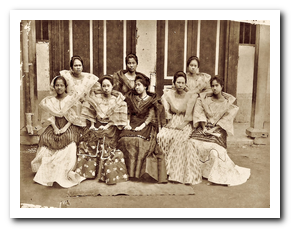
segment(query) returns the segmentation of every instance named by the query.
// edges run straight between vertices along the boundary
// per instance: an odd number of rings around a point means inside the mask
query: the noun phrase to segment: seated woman
[[[213,183],[227,185],[239,185],[247,181],[250,176],[250,169],[237,166],[229,157],[227,153],[227,133],[233,134],[233,121],[239,108],[233,104],[235,99],[232,95],[222,92],[223,82],[219,77],[213,77],[210,81],[213,93],[202,93],[198,99],[194,109],[193,117],[195,129],[191,135],[189,140],[183,142],[182,144],[186,144],[192,154],[196,154],[199,155],[201,168],[203,177],[209,179],[207,180]],[[173,153],[176,151],[173,148]]]
[[[151,177],[160,183],[167,182],[164,158],[162,153],[156,142],[156,135],[160,125],[161,127],[162,118],[161,105],[159,102],[156,94],[147,92],[147,89],[150,84],[149,78],[142,74],[138,73],[135,80],[135,91],[131,91],[127,94],[126,99],[129,115],[129,123],[120,134],[119,147],[124,153],[127,168],[130,178],[136,179],[148,177],[142,169],[146,164],[146,158],[151,155],[157,158],[158,164],[158,168],[153,168],[154,171],[146,174],[154,173]]]
[[[126,69],[127,70],[120,70],[114,73],[113,76],[113,80],[114,86],[113,84],[113,89],[120,92],[125,95],[127,92],[133,89],[134,89],[134,82],[137,74],[136,70],[138,63],[138,58],[135,54],[131,53],[125,57]]]
[[[36,156],[31,163],[32,171],[37,173],[36,174],[33,181],[46,186],[52,186],[55,181],[61,186],[65,188],[68,188],[78,184],[84,179],[74,172],[73,173],[76,161],[77,145],[79,141],[81,127],[77,126],[79,122],[75,107],[76,101],[79,101],[80,97],[76,92],[68,96],[66,92],[67,85],[66,80],[61,76],[54,78],[52,83],[57,94],[56,96],[49,96],[43,99],[40,104],[40,107],[50,114],[51,116],[48,120],[50,124],[45,130],[40,137],[39,144]]]
[[[181,130],[176,128],[184,123],[184,117],[186,110],[187,103],[190,97],[189,96],[190,94],[185,92],[185,89],[187,81],[186,75],[183,71],[179,71],[175,73],[173,81],[174,86],[174,90],[165,90],[163,95],[161,99],[165,109],[167,123],[158,134],[157,137],[158,143],[166,157],[166,166],[170,181],[176,181],[182,183],[193,184],[197,184],[202,181],[201,177],[201,173],[199,169],[199,161],[197,155],[186,151],[185,145],[181,145],[180,142],[184,142],[185,140],[189,138],[193,130],[191,124],[189,123]],[[169,154],[170,149],[173,147],[174,142],[178,143],[180,147],[175,150],[175,155]],[[185,163],[191,164],[192,166],[188,168],[189,172],[184,176],[180,175],[184,173]],[[174,166],[178,166],[173,171]],[[188,156],[186,161],[186,156]]]
[[[103,94],[99,92],[95,93],[93,89],[87,99],[87,101],[90,105],[90,110],[93,112],[87,113],[87,125],[84,129],[83,135],[80,141],[80,146],[85,147],[89,147],[92,145],[96,146],[98,141],[100,146],[104,144],[106,155],[102,155],[103,159],[109,159],[112,163],[108,172],[107,164],[101,165],[104,169],[99,170],[99,174],[97,174],[97,179],[104,181],[108,184],[114,184],[123,181],[127,181],[128,177],[124,161],[123,154],[117,147],[117,143],[120,131],[127,123],[127,105],[124,100],[126,98],[119,92],[112,93],[113,84],[113,80],[111,76],[105,76],[99,79]],[[96,112],[94,116],[88,116],[94,112]],[[116,171],[113,174],[112,170]],[[75,170],[78,171],[79,167]],[[105,143],[102,141],[105,140]]]

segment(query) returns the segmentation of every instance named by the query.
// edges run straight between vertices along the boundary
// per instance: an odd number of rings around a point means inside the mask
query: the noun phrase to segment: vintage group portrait
[[[126,13],[120,9],[115,15],[107,11],[81,11],[82,16],[76,17],[70,15],[69,11],[64,11],[61,17],[54,16],[50,11],[14,11],[10,13],[13,44],[11,51],[15,85],[10,87],[18,94],[12,103],[17,122],[10,128],[19,129],[12,133],[20,140],[11,144],[10,157],[19,160],[19,168],[12,175],[17,180],[10,178],[16,186],[10,204],[12,218],[58,217],[60,211],[65,211],[67,217],[96,218],[118,218],[155,217],[162,210],[161,218],[175,217],[180,218],[223,218],[232,208],[229,218],[280,217],[280,186],[277,179],[280,172],[280,158],[273,158],[272,141],[278,141],[275,128],[271,140],[271,117],[280,117],[280,112],[276,112],[276,104],[272,103],[281,84],[274,81],[274,71],[278,71],[280,55],[278,51],[280,44],[280,11],[214,11],[206,17],[205,12],[176,10],[175,14],[162,10],[157,18],[157,11],[137,11],[128,19],[121,16]],[[101,212],[99,216],[93,215],[92,207]],[[37,212],[35,216],[30,215],[29,210]],[[82,208],[87,213],[81,214],[78,208]],[[219,15],[228,15],[221,20]],[[118,213],[108,215],[112,211]],[[172,211],[178,208],[178,213]]]

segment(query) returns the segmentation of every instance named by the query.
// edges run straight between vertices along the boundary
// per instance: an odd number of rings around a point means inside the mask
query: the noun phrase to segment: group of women
[[[199,59],[195,56],[190,57],[187,63],[188,73],[180,71],[175,73],[172,88],[165,90],[161,98],[154,93],[149,92],[150,79],[142,73],[136,71],[138,60],[136,54],[128,54],[125,59],[127,69],[116,72],[113,76],[104,76],[100,78],[92,74],[83,72],[83,61],[80,56],[72,56],[70,63],[70,70],[63,70],[51,83],[52,94],[41,101],[40,106],[48,115],[46,121],[48,126],[40,137],[38,150],[35,158],[31,163],[32,169],[35,174],[34,181],[45,186],[52,186],[55,181],[61,186],[67,188],[78,184],[87,178],[78,172],[77,154],[81,148],[87,152],[96,151],[101,147],[101,158],[106,159],[106,163],[101,163],[97,172],[98,179],[109,184],[130,180],[149,181],[164,183],[168,181],[194,185],[202,182],[202,177],[213,183],[227,185],[238,185],[246,182],[250,175],[250,169],[239,167],[230,159],[227,153],[226,139],[228,134],[233,134],[233,120],[239,108],[233,104],[235,99],[232,95],[222,92],[223,82],[219,77],[213,77],[204,73],[199,73]]]

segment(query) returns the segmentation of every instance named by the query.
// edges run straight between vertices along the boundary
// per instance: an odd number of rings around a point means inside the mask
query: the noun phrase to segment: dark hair
[[[98,81],[102,87],[102,85],[103,81],[107,79],[108,80],[109,80],[113,87],[113,80],[112,76],[108,75],[105,75],[98,80]]]
[[[200,65],[200,61],[198,57],[196,56],[192,56],[188,58],[187,62],[187,66],[188,68],[192,60],[196,60],[198,64],[198,68]]]
[[[83,61],[81,57],[77,55],[73,56],[72,55],[70,62],[70,67],[73,68],[73,65],[75,60],[79,60],[82,64],[83,67]]]
[[[139,80],[146,88],[148,88],[150,84],[150,79],[148,77],[141,73],[138,73],[136,74],[135,83]]]
[[[59,79],[63,80],[65,86],[67,89],[67,83],[64,77],[62,76],[57,76],[54,78],[53,85],[55,88],[56,81]]]
[[[217,75],[213,77],[210,79],[210,86],[212,86],[212,83],[215,79],[217,82],[218,83],[223,87],[224,86],[224,82],[222,78],[219,76]]]
[[[173,81],[174,85],[179,77],[183,77],[185,79],[185,83],[187,83],[187,79],[186,74],[182,71],[177,71],[174,75]]]
[[[125,57],[125,63],[127,64],[129,60],[129,58],[134,58],[137,64],[138,64],[138,58],[135,54],[131,53],[129,54]]]

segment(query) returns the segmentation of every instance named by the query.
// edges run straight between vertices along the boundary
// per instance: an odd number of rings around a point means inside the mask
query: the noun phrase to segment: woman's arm
[[[50,124],[53,128],[54,132],[54,134],[58,135],[60,131],[56,125],[55,122],[55,117],[53,116],[49,118],[48,119],[48,120]]]
[[[155,112],[154,107],[151,107],[149,111],[149,113],[145,121],[139,126],[135,128],[135,131],[140,131],[148,125],[155,120]]]

